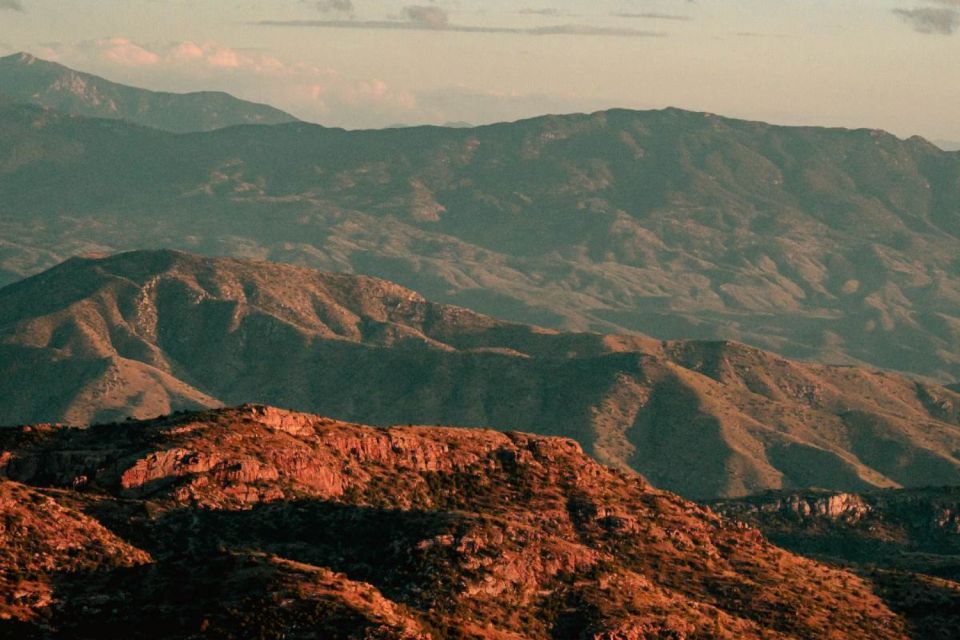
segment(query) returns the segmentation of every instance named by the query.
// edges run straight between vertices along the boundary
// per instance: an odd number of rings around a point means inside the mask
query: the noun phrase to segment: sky
[[[960,140],[960,0],[435,0],[0,0],[0,54],[24,51],[124,83],[167,91],[224,90],[246,99],[273,104],[305,120],[353,129],[407,124],[486,123],[552,113],[591,111],[614,107],[646,109],[672,106],[776,123],[881,128],[903,136],[919,134],[934,140]]]

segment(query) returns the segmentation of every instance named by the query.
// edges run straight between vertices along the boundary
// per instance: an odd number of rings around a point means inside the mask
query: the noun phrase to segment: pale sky
[[[883,128],[902,136],[920,134],[932,139],[960,140],[960,0],[436,0],[0,0],[0,54],[22,50],[124,83],[164,90],[220,89],[247,99],[273,104],[309,121],[351,128],[464,121],[477,124],[549,113],[599,110],[607,107],[656,108],[671,106],[780,123]]]

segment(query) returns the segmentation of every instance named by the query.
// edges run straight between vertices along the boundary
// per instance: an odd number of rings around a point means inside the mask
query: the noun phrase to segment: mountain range
[[[953,639],[960,624],[960,218],[960,153],[874,131],[775,126],[674,109],[551,116],[507,124],[347,131],[303,123],[284,112],[217,93],[165,94],[127,87],[23,54],[0,58],[0,426],[0,453],[0,638],[339,638],[355,640],[749,638]]]
[[[0,290],[0,423],[60,422],[81,425],[129,417],[147,418],[178,411],[257,401],[377,425],[411,422],[511,429],[573,438],[602,463],[643,473],[654,485],[693,498],[742,495],[768,489],[817,487],[850,492],[882,487],[960,484],[960,393],[884,371],[795,362],[732,342],[660,341],[633,335],[570,333],[504,322],[461,308],[431,302],[411,290],[370,277],[323,273],[296,266],[203,257],[171,251],[140,252],[74,260]]]
[[[246,407],[85,429],[36,426],[0,431],[0,632],[8,637],[267,638],[365,638],[387,640],[497,639],[797,638],[905,639],[925,616],[917,607],[934,605],[937,591],[876,595],[874,583],[851,572],[812,561],[774,547],[755,530],[649,486],[641,477],[599,466],[569,440],[475,430],[414,427],[375,429],[264,407]]]
[[[0,58],[0,95],[14,101],[52,108],[71,115],[121,120],[176,133],[203,131],[244,124],[261,124],[266,125],[293,122],[296,118],[274,107],[244,101],[225,93],[208,91],[183,94],[151,91],[118,84],[97,76],[77,71],[56,63],[40,59],[28,53],[18,53]]]
[[[659,339],[733,340],[795,358],[896,369],[947,383],[960,379],[960,216],[960,157],[919,138],[903,140],[879,131],[776,126],[672,109],[648,112],[615,110],[588,115],[553,116],[476,128],[420,127],[378,131],[346,131],[299,123],[175,135],[114,121],[84,119],[10,101],[0,106],[0,280],[9,283],[79,254],[153,247],[262,259],[382,277],[417,290],[434,299],[509,320],[571,331],[641,332]]]

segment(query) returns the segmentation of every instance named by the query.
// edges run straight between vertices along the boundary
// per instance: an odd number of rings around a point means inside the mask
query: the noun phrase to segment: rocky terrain
[[[0,106],[0,281],[11,282],[78,254],[164,246],[206,254],[256,258],[387,278],[435,299],[510,320],[568,330],[637,331],[662,339],[733,340],[800,359],[874,366],[917,373],[944,383],[960,379],[960,290],[957,257],[960,252],[960,154],[946,152],[919,138],[903,140],[879,131],[780,127],[676,110],[641,112],[617,110],[589,115],[554,116],[478,128],[419,128],[351,132],[300,123],[263,127],[239,127],[177,136],[10,103]]]
[[[156,92],[115,83],[103,78],[73,70],[56,63],[39,59],[25,52],[0,58],[0,95],[14,101],[51,108],[70,115],[121,120],[176,133],[204,131],[244,124],[276,124],[294,122],[294,117],[273,107],[243,101],[223,92],[200,92],[184,94]]]
[[[265,638],[574,638],[637,640],[651,638],[909,638],[916,622],[911,611],[865,578],[791,554],[769,544],[760,533],[650,486],[641,477],[599,466],[571,440],[491,431],[420,427],[376,429],[256,405],[83,429],[38,425],[0,431],[0,581],[0,632],[8,637]]]
[[[827,492],[772,492],[740,499],[712,502],[711,506],[727,516],[759,526],[781,545],[813,555],[820,555],[895,568],[922,568],[924,572],[960,582],[960,487],[944,487],[870,492],[859,494]]]
[[[861,492],[869,488],[960,484],[960,395],[955,391],[881,371],[795,362],[731,342],[666,342],[630,335],[576,334],[499,321],[461,308],[432,303],[413,291],[385,281],[276,264],[205,258],[171,251],[141,252],[75,260],[0,290],[0,424],[63,422],[79,425],[254,401],[376,425],[408,423],[488,427],[570,437],[603,464],[641,472],[656,486],[693,498],[739,496],[768,489],[817,487]]]
[[[907,490],[890,490],[856,494],[825,492],[774,492],[733,501],[712,502],[711,507],[732,519],[758,527],[778,545],[809,557],[853,568],[878,586],[878,592],[901,602],[913,613],[915,633],[921,637],[949,637],[960,624],[957,614],[960,609],[960,488],[950,487]]]

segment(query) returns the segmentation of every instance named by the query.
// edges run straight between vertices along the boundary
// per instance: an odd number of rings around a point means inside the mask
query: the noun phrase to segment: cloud
[[[533,8],[522,8],[517,13],[521,15],[534,15],[556,17],[562,15],[558,9],[554,8],[541,8],[537,9]]]
[[[899,18],[908,24],[917,32],[930,35],[950,35],[956,32],[960,25],[960,13],[957,9],[947,8],[921,7],[923,8],[905,9],[900,8],[892,10]],[[940,4],[955,6],[960,5],[960,0],[934,0]]]
[[[345,13],[353,11],[353,5],[351,0],[320,0],[314,4],[318,11],[326,13],[327,12],[341,12]]]
[[[426,28],[435,29],[443,29],[449,26],[449,17],[447,13],[439,7],[433,6],[408,6],[403,9],[403,15],[411,24]]]
[[[19,0],[0,0],[0,10],[8,10],[21,12],[25,11],[21,1]]]
[[[483,34],[510,34],[539,36],[564,35],[602,36],[615,37],[661,37],[666,34],[660,32],[622,27],[608,27],[579,24],[571,24],[535,27],[512,27],[464,25],[449,22],[447,14],[437,8],[437,12],[425,11],[436,7],[405,7],[402,20],[365,21],[357,20],[292,20],[288,21],[264,20],[257,23],[261,26],[336,29],[345,29],[435,31]]]
[[[140,46],[125,38],[118,37],[96,41],[90,44],[99,50],[100,54],[106,59],[117,64],[134,67],[147,66],[156,64],[160,59],[159,55]]]
[[[609,101],[594,96],[542,94],[513,91],[481,90],[464,85],[448,86],[417,91],[374,77],[349,77],[329,67],[308,62],[277,58],[257,50],[231,48],[218,43],[186,41],[159,43],[137,42],[123,36],[74,44],[50,43],[42,48],[34,48],[33,53],[77,69],[101,75],[117,82],[164,91],[225,91],[244,99],[272,104],[302,119],[330,126],[353,128],[377,128],[398,124],[441,124],[453,121],[467,121],[479,124],[530,117],[543,114],[594,111],[609,106]]]
[[[690,16],[669,14],[653,12],[634,13],[624,12],[611,13],[612,16],[621,18],[636,19],[664,20],[675,21],[689,21],[691,20]]]
[[[327,14],[330,13],[337,13],[352,14],[354,11],[352,0],[321,0],[313,2],[313,3],[318,12]]]
[[[38,55],[77,69],[101,75],[117,82],[159,90],[180,92],[216,90],[229,92],[244,99],[273,104],[303,119],[333,126],[376,127],[395,122],[420,121],[424,114],[414,93],[375,77],[359,78],[344,76],[332,68],[303,61],[287,61],[257,50],[231,48],[217,43],[188,41],[157,43],[136,42],[123,36],[71,44],[53,43],[33,51]]]

